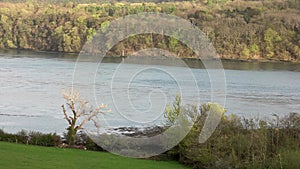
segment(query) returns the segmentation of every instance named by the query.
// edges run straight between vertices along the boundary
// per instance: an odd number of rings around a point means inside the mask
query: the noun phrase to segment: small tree
[[[85,124],[90,121],[93,121],[95,126],[98,128],[99,127],[98,123],[98,119],[97,116],[106,112],[108,111],[106,111],[102,110],[106,108],[106,105],[102,104],[95,108],[95,110],[91,105],[90,107],[88,103],[85,99],[81,98],[79,92],[69,90],[71,91],[64,91],[63,96],[66,101],[66,103],[61,106],[63,111],[64,117],[67,121],[69,125],[67,129],[67,141],[70,146],[74,145],[75,141],[75,137],[78,131],[82,129]]]

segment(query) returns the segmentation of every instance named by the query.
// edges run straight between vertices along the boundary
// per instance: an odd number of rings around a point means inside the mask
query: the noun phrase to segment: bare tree
[[[91,106],[89,104],[85,99],[81,98],[80,93],[76,91],[68,90],[70,91],[67,91],[63,92],[63,96],[66,101],[66,103],[61,106],[63,111],[64,117],[67,121],[69,125],[67,129],[67,141],[70,146],[74,145],[75,141],[75,137],[78,131],[82,129],[85,124],[90,121],[93,121],[94,125],[98,128],[99,128],[98,119],[98,115],[109,111],[105,110],[106,106],[107,105],[102,104],[94,108]]]

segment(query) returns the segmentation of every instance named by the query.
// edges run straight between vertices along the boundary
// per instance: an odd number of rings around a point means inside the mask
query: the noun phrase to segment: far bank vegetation
[[[204,32],[210,39],[220,56],[225,59],[233,59],[250,60],[254,59],[263,60],[275,60],[300,61],[300,4],[299,0],[280,0],[270,1],[256,0],[252,1],[236,0],[232,1],[226,0],[220,1],[216,0],[198,1],[172,2],[150,3],[129,3],[125,2],[105,3],[92,3],[87,0],[80,3],[69,1],[64,1],[55,3],[51,2],[38,1],[24,1],[20,0],[13,3],[9,2],[0,2],[0,48],[24,49],[50,51],[67,52],[79,52],[85,43],[89,41],[97,31],[114,20],[120,17],[131,14],[136,14],[142,12],[161,12],[181,17],[188,20],[194,25]],[[129,37],[123,41],[112,47],[108,55],[113,56],[129,55],[138,50],[154,47],[168,50],[180,57],[186,57],[193,58],[197,57],[192,51],[176,39],[172,37],[153,34],[142,34]]]

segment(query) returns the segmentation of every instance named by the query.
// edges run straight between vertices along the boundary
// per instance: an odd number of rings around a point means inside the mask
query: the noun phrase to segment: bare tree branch
[[[104,113],[110,111],[103,111],[103,109],[107,106],[103,104],[99,105],[95,110],[93,107],[89,106],[87,101],[81,98],[78,92],[69,91],[63,93],[63,96],[66,101],[66,104],[61,106],[62,107],[64,116],[68,123],[69,124],[68,131],[69,144],[74,144],[74,140],[75,136],[77,133],[77,131],[83,129],[83,126],[91,120],[94,124],[97,129],[101,126],[98,124],[99,120],[97,116]],[[69,114],[67,110],[68,110],[72,111]],[[68,109],[65,108],[65,105],[68,107]],[[78,118],[80,121],[82,122],[78,122]]]
[[[65,105],[60,106],[62,107],[65,118],[68,122],[71,126],[71,122],[72,124],[71,120],[68,118],[66,110],[64,106]]]

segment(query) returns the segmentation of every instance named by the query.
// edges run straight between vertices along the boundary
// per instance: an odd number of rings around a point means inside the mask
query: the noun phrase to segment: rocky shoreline
[[[122,127],[110,128],[102,129],[99,134],[115,135],[120,136],[137,137],[152,137],[162,133],[164,131],[164,127],[162,126],[149,126],[145,127]]]

